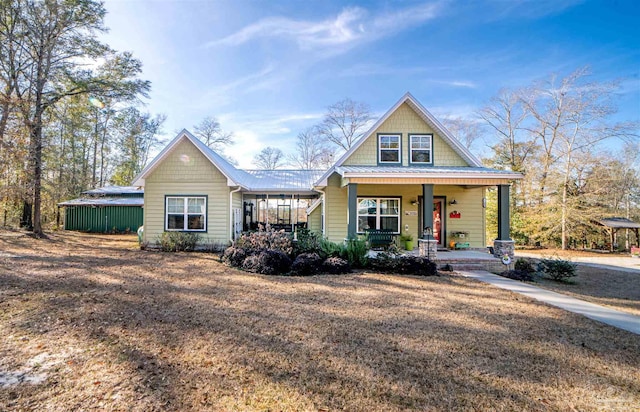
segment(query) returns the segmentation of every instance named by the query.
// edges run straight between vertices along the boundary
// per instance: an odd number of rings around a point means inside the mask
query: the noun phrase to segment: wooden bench
[[[390,245],[394,243],[395,237],[393,230],[389,229],[368,229],[367,231],[366,229],[367,239],[370,248],[376,248],[380,247],[385,248],[389,247]]]

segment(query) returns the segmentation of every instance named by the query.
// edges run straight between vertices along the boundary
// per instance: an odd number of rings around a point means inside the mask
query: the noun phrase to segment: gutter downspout
[[[237,189],[230,191],[229,206],[230,207],[229,214],[230,222],[229,220],[230,235],[230,239],[232,243],[235,240],[234,235],[233,214],[234,209],[233,208],[233,194],[238,192],[243,188],[240,186],[238,186]]]

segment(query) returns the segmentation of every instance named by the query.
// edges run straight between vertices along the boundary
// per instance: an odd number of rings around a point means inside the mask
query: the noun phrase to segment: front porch
[[[476,249],[485,247],[485,212],[486,204],[485,189],[490,186],[486,180],[480,181],[468,178],[465,185],[442,179],[441,184],[429,183],[416,184],[398,179],[382,179],[376,184],[355,182],[352,180],[342,179],[342,187],[346,188],[347,206],[347,238],[352,238],[363,234],[372,229],[391,231],[395,236],[405,235],[418,239],[420,255],[436,257],[441,250],[456,249]],[[505,255],[514,256],[514,242],[510,239],[509,216],[509,195],[510,185],[495,179],[498,194],[497,199],[497,218],[498,236],[493,243],[494,257],[501,257]]]

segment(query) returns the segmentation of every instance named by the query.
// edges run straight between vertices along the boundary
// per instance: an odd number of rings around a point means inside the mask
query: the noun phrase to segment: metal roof
[[[242,185],[246,187],[251,191],[269,191],[288,190],[297,191],[301,190],[310,191],[315,181],[321,177],[325,170],[243,170],[244,174]]]
[[[609,218],[602,218],[595,221],[603,226],[614,228],[640,228],[640,224],[626,218],[618,217],[613,217]]]
[[[144,189],[136,186],[105,186],[107,187],[97,188],[93,189],[82,192],[82,194],[91,195],[106,195],[129,194],[137,194],[144,195]]]
[[[99,198],[79,198],[59,203],[58,206],[94,206],[98,207],[111,206],[135,206],[142,207],[144,204],[144,199],[141,197],[128,197],[124,198],[120,197],[101,197]]]
[[[483,167],[466,167],[444,166],[422,167],[398,167],[376,166],[341,166],[336,168],[335,171],[344,177],[437,177],[441,178],[446,177],[498,178],[507,179],[521,179],[522,175],[520,173]]]

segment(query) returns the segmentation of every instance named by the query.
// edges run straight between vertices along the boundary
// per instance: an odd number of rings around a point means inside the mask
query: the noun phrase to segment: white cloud
[[[259,113],[224,113],[217,117],[221,124],[225,125],[225,130],[233,131],[236,144],[227,149],[226,153],[238,161],[240,168],[251,168],[254,156],[267,146],[277,147],[286,153],[290,153],[293,146],[292,142],[297,134],[310,125],[316,123],[324,115],[320,113],[291,113],[278,115]]]
[[[442,81],[441,83],[452,86],[456,87],[471,88],[476,88],[477,86],[474,82],[461,80],[455,80],[451,81]]]
[[[318,21],[297,20],[284,17],[267,17],[247,26],[228,36],[205,44],[205,47],[226,46],[237,46],[259,38],[282,38],[294,41],[301,50],[319,50],[346,51],[351,47],[358,44],[389,36],[400,31],[405,30],[437,17],[439,8],[439,3],[425,3],[415,6],[398,9],[381,11],[376,14],[359,7],[344,8],[337,16]]]

